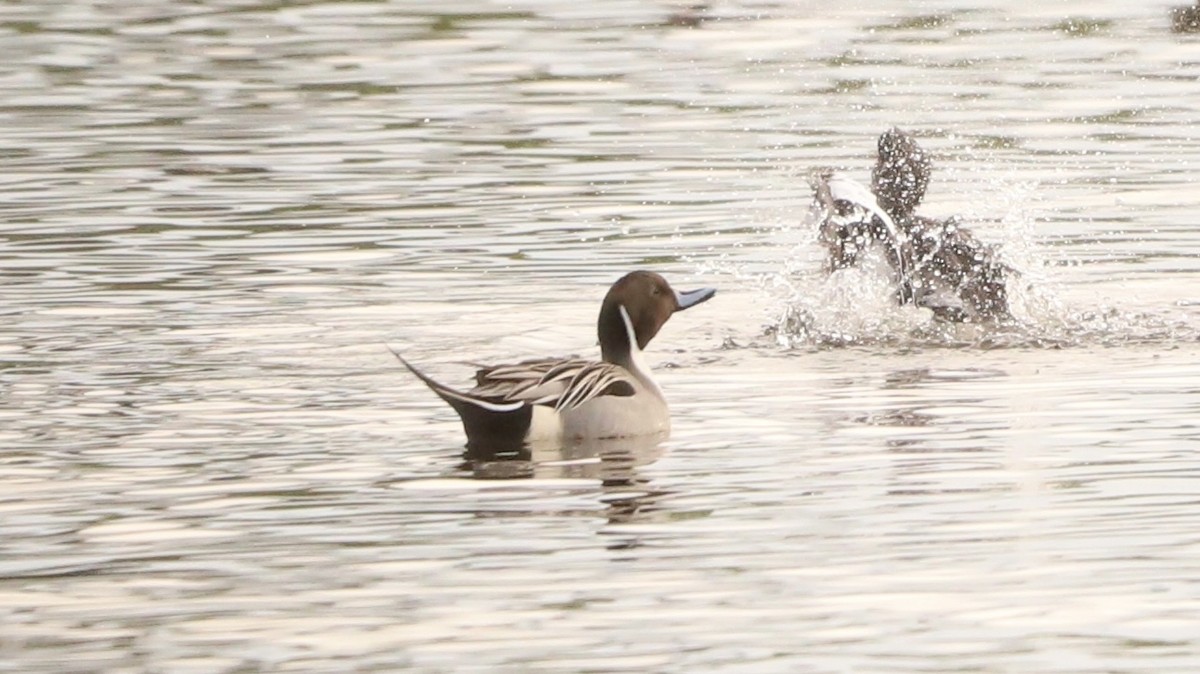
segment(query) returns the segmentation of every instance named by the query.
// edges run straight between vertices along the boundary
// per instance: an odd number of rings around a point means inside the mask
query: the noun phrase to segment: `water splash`
[[[1014,320],[985,324],[955,323],[937,320],[929,309],[897,305],[885,263],[839,270],[831,274],[822,269],[824,252],[817,240],[817,227],[812,213],[765,232],[782,256],[765,264],[762,259],[736,262],[727,259],[705,263],[705,272],[729,275],[754,285],[769,298],[772,308],[762,336],[787,349],[817,349],[871,346],[894,348],[1067,348],[1091,346],[1157,345],[1200,340],[1200,315],[1194,307],[1180,305],[1146,309],[1119,305],[1119,297],[1092,304],[1070,297],[1073,282],[1063,274],[1074,267],[1038,241],[1038,189],[1034,183],[999,182],[983,205],[976,204],[963,219],[997,247],[1000,259],[1013,270],[1007,287]]]

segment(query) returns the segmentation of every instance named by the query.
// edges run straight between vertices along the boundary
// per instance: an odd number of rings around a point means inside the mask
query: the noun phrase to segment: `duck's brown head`
[[[675,291],[662,276],[654,272],[639,270],[627,274],[611,286],[603,302],[598,321],[598,332],[603,360],[624,365],[631,356],[633,349],[643,350],[674,313],[702,303],[715,295],[716,289],[706,288],[683,292]]]

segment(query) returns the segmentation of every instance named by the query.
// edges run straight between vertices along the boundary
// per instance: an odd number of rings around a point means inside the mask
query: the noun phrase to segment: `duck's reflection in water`
[[[662,454],[662,442],[668,437],[663,433],[633,437],[596,440],[580,440],[565,444],[553,443],[525,444],[518,447],[470,446],[464,451],[462,469],[479,479],[599,479],[603,485],[627,485],[636,481],[636,467],[656,461]]]
[[[638,469],[659,459],[664,451],[663,446],[667,433],[626,438],[579,441],[564,445],[556,444],[527,445],[504,449],[471,447],[464,451],[462,469],[476,479],[491,480],[536,479],[578,479],[598,481],[600,486],[599,500],[604,504],[606,517],[612,525],[636,521],[640,512],[656,503],[667,492],[653,488],[649,479],[639,475]]]

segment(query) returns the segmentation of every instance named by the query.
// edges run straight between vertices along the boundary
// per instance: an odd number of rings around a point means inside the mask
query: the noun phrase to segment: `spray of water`
[[[996,246],[1000,258],[1011,270],[1007,285],[1013,320],[974,324],[938,320],[929,309],[897,304],[889,270],[883,260],[828,273],[823,266],[824,248],[817,242],[817,225],[813,212],[762,231],[776,252],[769,260],[708,260],[701,271],[729,275],[756,286],[770,308],[761,337],[787,349],[815,349],[866,346],[901,348],[1057,348],[1153,344],[1200,340],[1200,326],[1195,313],[1168,307],[1134,310],[1116,304],[1083,306],[1065,300],[1071,267],[1038,242],[1037,185],[1010,182],[998,185],[981,208],[963,214],[963,221]]]

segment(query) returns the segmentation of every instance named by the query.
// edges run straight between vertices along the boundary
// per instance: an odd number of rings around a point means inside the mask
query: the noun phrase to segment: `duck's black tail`
[[[532,421],[532,406],[524,401],[499,401],[480,397],[450,387],[431,378],[406,360],[394,349],[388,346],[393,355],[413,374],[456,411],[462,421],[468,442],[468,448],[486,447],[490,450],[514,450],[523,446]]]

